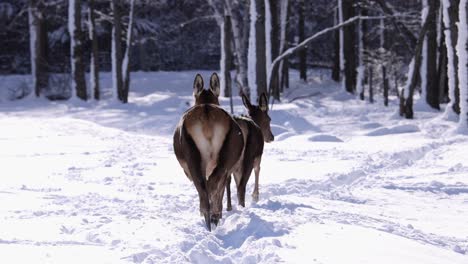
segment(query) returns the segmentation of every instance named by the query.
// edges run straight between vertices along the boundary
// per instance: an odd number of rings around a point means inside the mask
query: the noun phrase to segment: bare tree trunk
[[[388,106],[388,104],[389,98],[388,100],[389,92],[389,84],[386,72],[386,67],[384,66],[382,66],[382,73],[383,85],[384,101],[384,105],[387,106]]]
[[[90,76],[90,89],[94,96],[94,100],[100,100],[99,74],[98,48],[98,42],[97,38],[95,22],[94,5],[94,0],[90,0],[89,3],[89,25],[88,23],[89,29],[89,37],[91,41]]]
[[[121,101],[124,103],[128,103],[128,99],[130,80],[130,55],[132,43],[133,35],[133,28],[134,6],[135,0],[131,0],[130,4],[129,19],[127,30],[126,42],[126,46],[125,53],[123,58],[122,67],[122,73],[123,77],[122,97]]]
[[[400,114],[405,116],[407,119],[411,119],[414,117],[413,106],[413,97],[415,88],[417,83],[418,69],[420,68],[422,57],[421,55],[424,38],[428,30],[429,20],[426,19],[419,33],[417,44],[415,50],[414,57],[410,65],[410,70],[408,76],[407,84],[405,87],[404,96],[400,96],[405,99],[399,101],[404,105],[400,105],[400,109],[404,109],[402,113],[400,110]]]
[[[69,0],[69,12],[68,14],[71,51],[70,55],[71,61],[72,88],[76,93],[77,97],[83,100],[87,100],[87,92],[85,78],[83,55],[83,35],[81,27],[81,0]]]
[[[287,36],[289,23],[287,22],[289,14],[289,0],[281,0],[280,11],[280,45],[279,50],[282,54],[288,47],[288,41]],[[279,75],[278,79],[279,79],[280,92],[283,92],[284,88],[289,86],[289,81],[288,83],[286,79],[288,78],[288,71],[288,58],[280,62],[279,70],[278,71]]]
[[[457,24],[459,21],[459,4],[460,0],[450,0],[451,4],[448,11],[450,19],[450,30],[451,34],[452,50],[454,54],[453,58],[454,72],[455,78],[454,97],[449,100],[453,100],[453,104],[452,108],[455,113],[460,114],[460,96],[459,83],[458,70],[459,60],[458,56],[456,52],[456,45],[458,41],[458,31]]]
[[[45,18],[38,4],[39,4],[37,0],[30,0],[28,8],[29,29],[30,39],[30,48],[31,70],[34,92],[37,98],[48,85],[48,74],[47,51],[48,46],[46,22]]]
[[[442,29],[441,34],[441,42],[439,47],[437,48],[439,49],[438,68],[437,73],[439,82],[438,85],[439,98],[439,102],[447,103],[448,87],[448,80],[447,75],[448,65],[447,51],[445,43],[445,34]]]
[[[457,29],[455,24],[458,19],[458,10],[457,12],[458,4],[458,0],[443,0],[443,16],[445,32],[445,46],[447,53],[448,92],[448,97],[450,101],[446,107],[445,114],[448,115],[453,111],[455,113],[459,113],[459,110],[455,94],[458,86],[457,67],[458,62],[457,55],[455,51],[455,47],[457,40]]]
[[[222,26],[222,51],[221,58],[222,56],[221,63],[221,72],[222,76],[221,83],[221,89],[223,89],[224,97],[232,97],[232,81],[230,73],[230,69],[232,61],[232,51],[231,44],[232,40],[231,29],[232,27],[231,22],[231,18],[228,14],[228,12],[225,12],[224,19]]]
[[[345,65],[345,80],[346,90],[350,93],[354,93],[356,88],[356,64],[355,41],[355,25],[351,24],[343,28],[343,37]],[[343,22],[355,16],[354,4],[352,0],[342,0]]]
[[[373,68],[371,67],[369,67],[369,71],[368,75],[369,81],[368,80],[369,86],[369,101],[370,103],[374,103],[374,99],[373,82]]]
[[[298,9],[299,17],[299,43],[301,43],[305,38],[305,5],[304,0],[300,0],[299,3],[299,11]],[[299,50],[299,63],[300,79],[304,81],[307,81],[307,50],[306,48]]]
[[[458,70],[459,86],[460,108],[460,115],[458,125],[458,130],[463,133],[468,133],[468,0],[460,0],[459,9],[459,23],[457,24],[459,37],[457,43],[457,53],[459,60]]]
[[[232,7],[231,0],[225,0],[225,7],[230,17],[232,28],[232,36],[234,43],[233,47],[235,52],[235,56],[237,64],[237,72],[236,81],[239,87],[239,91],[241,91],[245,94],[251,94],[248,90],[247,67],[245,59],[246,56],[245,51],[245,43],[241,34],[239,21],[236,15],[232,11]],[[248,32],[247,28],[245,28],[244,32]]]
[[[112,59],[112,80],[114,92],[117,92],[117,100],[123,101],[122,63],[122,46],[121,42],[122,36],[122,27],[120,9],[120,0],[111,0],[111,9],[113,13],[113,18],[112,41],[111,53]]]
[[[248,73],[248,56],[249,42],[250,30],[248,30],[250,26],[250,16],[248,15],[244,15],[242,20],[243,28],[242,36],[241,40],[242,44],[242,53],[244,57],[245,67],[245,78],[247,81],[246,83],[247,85],[244,91],[244,94],[250,98],[251,98],[251,89],[253,86],[253,82],[254,81],[250,80],[250,76]],[[246,5],[249,6],[251,5],[251,1],[255,1],[253,0],[246,0]]]
[[[279,16],[281,5],[275,0],[265,0],[270,1],[271,25],[271,58],[275,58],[279,55],[281,42],[280,37],[281,32],[280,27],[280,20]],[[271,94],[276,100],[280,100],[280,88],[279,79],[280,73],[279,75],[279,69],[271,73],[273,75],[271,79]]]
[[[366,41],[365,42],[366,27],[367,25],[365,20],[359,20],[358,28],[358,58],[357,77],[357,81],[356,88],[359,95],[360,100],[364,100],[365,98],[364,94],[365,78],[365,68],[366,68],[364,60],[364,51],[366,47],[365,45]],[[360,15],[363,16],[367,16],[368,12],[361,5],[360,10]]]
[[[332,78],[334,81],[339,82],[340,80],[340,31],[338,30],[334,32],[334,52],[333,63],[332,74]],[[339,13],[339,9],[336,9],[334,21],[334,25],[338,25],[340,23],[339,16],[338,11]]]
[[[427,57],[427,76],[421,78],[426,78],[427,82],[426,95],[426,102],[433,108],[440,110],[439,103],[439,96],[438,83],[439,83],[437,71],[437,34],[436,30],[437,26],[437,10],[439,9],[437,0],[428,0],[429,6],[428,22],[427,43],[427,54],[423,54]]]
[[[265,0],[250,0],[252,1],[256,1],[257,18],[255,27],[256,35],[256,78],[257,94],[259,99],[262,93],[267,93],[267,88],[266,57],[266,52],[265,48],[266,44],[265,27]],[[253,100],[257,100],[257,98],[253,98]]]

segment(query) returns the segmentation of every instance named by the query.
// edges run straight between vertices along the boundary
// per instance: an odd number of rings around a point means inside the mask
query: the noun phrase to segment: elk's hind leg
[[[231,184],[231,178],[233,177],[229,174],[227,177],[226,189],[227,197],[227,211],[232,211],[231,194],[230,186]]]
[[[243,137],[239,127],[235,124],[231,124],[228,134],[227,134],[219,153],[217,165],[210,177],[208,179],[208,192],[210,195],[210,200],[212,204],[211,212],[212,222],[217,224],[222,215],[222,201],[225,189],[227,185],[227,179],[236,163],[237,163],[242,151],[243,145]]]
[[[207,184],[206,180],[202,173],[201,166],[201,156],[199,151],[194,141],[188,134],[182,126],[180,141],[175,144],[175,149],[179,151],[181,157],[186,163],[189,171],[188,172],[195,186],[199,196],[200,206],[200,212],[204,217],[206,226],[210,232],[211,230],[211,224],[210,226],[211,218],[210,202],[209,200]]]
[[[254,202],[258,202],[259,198],[259,176],[260,170],[261,156],[256,158],[255,157],[254,163],[255,181],[254,192],[253,190],[252,197]]]
[[[239,205],[240,205],[245,208],[245,197],[246,187],[252,171],[253,167],[253,162],[249,159],[245,159],[244,162],[242,170],[242,174],[238,186],[237,190],[238,200]]]

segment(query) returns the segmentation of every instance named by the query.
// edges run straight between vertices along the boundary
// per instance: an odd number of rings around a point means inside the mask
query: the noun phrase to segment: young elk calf
[[[186,175],[194,184],[199,195],[200,211],[204,217],[207,228],[211,231],[211,223],[217,225],[222,215],[222,202],[228,174],[230,174],[241,153],[244,142],[240,128],[231,116],[219,106],[218,98],[220,89],[218,76],[214,73],[211,77],[209,90],[204,89],[201,75],[197,75],[194,82],[194,88],[195,105],[186,111],[181,118],[174,134],[173,143],[175,155]]]
[[[268,143],[274,140],[274,137],[271,131],[270,124],[271,119],[268,114],[268,102],[265,94],[260,95],[259,105],[255,106],[251,104],[249,99],[242,93],[242,99],[245,107],[247,108],[249,116],[247,117],[235,117],[235,119],[239,125],[242,131],[244,141],[243,150],[239,160],[234,169],[233,173],[237,188],[238,203],[245,208],[245,193],[248,180],[253,169],[255,170],[255,184],[254,191],[252,195],[254,201],[257,202],[259,198],[259,180],[260,166],[264,145],[264,141]],[[228,176],[226,190],[227,188],[227,209],[228,211],[232,210],[230,189],[231,175]]]

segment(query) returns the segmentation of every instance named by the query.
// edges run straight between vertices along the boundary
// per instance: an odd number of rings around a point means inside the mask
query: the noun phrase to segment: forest
[[[0,190],[0,243],[0,262],[11,263],[278,263],[468,263],[468,204],[468,21],[468,0],[57,0],[0,0],[0,162],[4,165]],[[200,104],[218,119],[202,119]]]

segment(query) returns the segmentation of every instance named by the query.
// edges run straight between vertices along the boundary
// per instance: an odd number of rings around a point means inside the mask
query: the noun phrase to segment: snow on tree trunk
[[[77,97],[83,100],[87,100],[87,94],[85,78],[83,59],[83,45],[82,41],[81,20],[81,0],[69,0],[68,19],[68,28],[70,36],[70,50],[71,72],[72,79],[71,83],[72,89],[76,94]]]
[[[114,95],[114,99],[118,100],[122,100],[122,90],[123,86],[122,79],[122,61],[121,38],[121,24],[119,0],[111,0],[111,8],[113,12],[113,16],[112,41],[111,49],[112,71],[112,86]]]
[[[100,100],[99,78],[99,74],[98,51],[98,44],[95,23],[94,4],[94,0],[90,0],[89,3],[88,23],[89,37],[91,41],[90,69],[90,87],[88,91],[88,98],[90,98],[92,93],[95,100]]]
[[[46,29],[46,20],[43,13],[39,7],[37,0],[30,0],[28,7],[28,18],[30,53],[31,70],[33,90],[35,95],[39,97],[42,92],[48,87],[48,78],[47,49],[48,41]]]
[[[364,25],[364,20],[359,20],[358,28],[359,26],[358,33],[358,57],[357,78],[357,92],[361,100],[364,100],[364,79],[365,75],[364,72],[365,68],[364,63],[364,33],[363,29]],[[362,9],[361,11],[361,16],[364,15]]]
[[[122,68],[123,84],[122,97],[121,101],[124,103],[128,103],[128,99],[130,80],[130,67],[129,63],[130,59],[130,53],[131,49],[133,32],[133,28],[134,6],[135,0],[131,0],[130,4],[129,19],[127,31],[126,42],[126,48],[125,53],[123,59]]]
[[[444,27],[445,27],[447,31],[445,34],[445,41],[447,52],[448,63],[447,67],[448,75],[448,94],[450,101],[446,106],[444,116],[447,118],[451,118],[451,116],[454,116],[455,112],[454,113],[453,108],[455,101],[455,93],[457,77],[456,75],[455,58],[456,54],[454,52],[452,40],[452,31],[450,26],[451,24],[449,12],[450,0],[443,0],[442,4],[443,16]]]
[[[29,30],[30,39],[29,37],[30,43],[30,49],[31,71],[33,87],[35,94],[38,98],[40,95],[40,90],[38,86],[37,70],[37,66],[38,62],[37,63],[38,44],[37,37],[39,21],[38,21],[36,11],[37,8],[35,0],[29,0],[28,14]]]
[[[460,115],[458,127],[458,131],[465,134],[468,133],[468,50],[467,52],[468,44],[468,25],[467,16],[468,0],[460,0],[459,9],[459,21],[457,25],[458,31],[457,54],[459,59],[458,72],[460,95]]]
[[[422,100],[419,101],[425,101],[426,96],[427,92],[427,69],[428,65],[427,61],[428,51],[428,37],[426,36],[425,35],[422,50],[422,54],[420,71],[421,83],[421,96]],[[421,23],[423,23],[427,20],[429,11],[429,7],[428,0],[422,0]]]
[[[339,51],[340,56],[339,57],[340,67],[340,71],[342,78],[342,89],[346,91],[346,77],[344,73],[345,69],[345,64],[344,43],[344,28],[340,28],[339,31],[339,47],[340,53]],[[338,24],[340,24],[344,22],[343,17],[343,0],[338,0]]]
[[[288,8],[289,0],[281,0],[280,7],[280,39],[279,54],[283,53],[286,49],[286,38],[287,22]],[[284,61],[281,61],[279,67],[278,74],[279,72],[279,79],[281,83],[280,87],[283,87],[283,73]]]
[[[439,109],[439,98],[438,83],[439,83],[437,71],[437,35],[436,31],[437,25],[437,0],[423,0],[422,3],[421,19],[423,24],[427,21],[429,24],[426,35],[424,39],[422,51],[422,58],[420,70],[421,82],[421,100],[418,102],[420,106],[424,108],[431,107],[435,109]]]
[[[245,55],[244,48],[244,44],[242,40],[242,36],[241,35],[239,22],[236,16],[232,12],[231,0],[227,0],[225,3],[225,7],[229,16],[230,16],[231,26],[233,41],[234,45],[233,46],[235,52],[237,63],[237,73],[236,80],[238,84],[241,91],[245,94],[249,95],[250,93],[248,87],[247,70],[247,66],[245,60],[244,53]]]
[[[266,69],[270,69],[272,61],[272,42],[271,44],[272,38],[272,24],[270,4],[270,0],[264,0],[265,2],[265,43],[266,63]],[[267,87],[269,87],[270,76],[269,75],[269,71],[267,71]]]
[[[257,0],[250,0],[250,7],[249,11],[250,15],[250,31],[249,35],[248,56],[248,81],[250,89],[250,99],[255,102],[258,98],[257,91],[256,68],[257,60],[256,49],[257,51],[256,42],[256,22],[257,18],[256,3]]]

